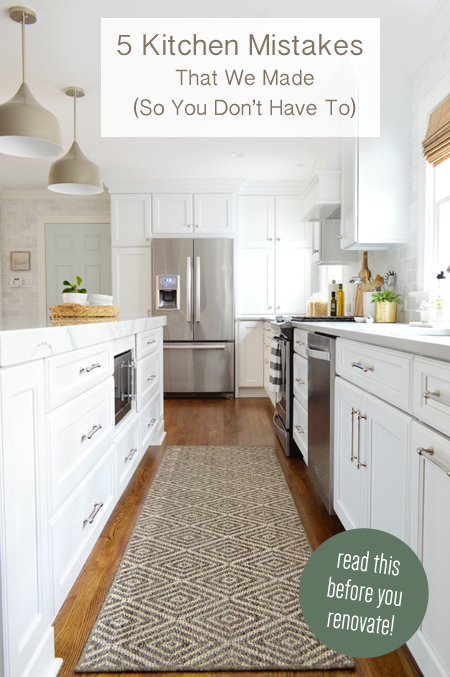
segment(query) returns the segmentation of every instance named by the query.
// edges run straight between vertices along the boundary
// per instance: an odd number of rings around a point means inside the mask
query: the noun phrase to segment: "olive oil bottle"
[[[331,292],[330,311],[330,316],[335,317],[337,312],[337,307],[336,292],[332,291],[334,292]]]
[[[342,284],[339,284],[339,289],[337,293],[337,316],[340,317],[344,317],[345,315],[344,293]]]

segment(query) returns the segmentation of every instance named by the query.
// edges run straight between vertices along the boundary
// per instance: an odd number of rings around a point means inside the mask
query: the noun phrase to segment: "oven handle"
[[[328,352],[317,350],[312,349],[308,347],[307,346],[306,351],[307,356],[316,359],[327,361],[331,361],[331,354]]]
[[[287,437],[287,431],[283,428],[281,428],[277,425],[276,420],[277,418],[281,420],[281,419],[278,413],[276,412],[273,417],[273,423],[276,428],[280,431],[285,438]]]

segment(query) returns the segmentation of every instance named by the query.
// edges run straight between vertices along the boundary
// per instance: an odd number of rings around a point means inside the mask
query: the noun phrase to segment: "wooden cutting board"
[[[363,299],[364,285],[358,283],[357,287],[355,303],[355,313],[354,313],[356,317],[364,317],[364,306]]]
[[[363,262],[362,267],[359,273],[359,276],[364,282],[365,291],[370,291],[369,282],[371,275],[370,271],[368,268],[368,252],[364,250],[363,255]]]

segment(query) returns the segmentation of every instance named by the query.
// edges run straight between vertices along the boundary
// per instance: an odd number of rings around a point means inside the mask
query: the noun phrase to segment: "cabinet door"
[[[239,387],[263,387],[264,370],[263,355],[263,321],[239,321]]]
[[[293,314],[306,315],[306,303],[307,299],[310,295],[311,279],[311,257],[310,250],[298,248],[277,248],[275,252],[275,310],[277,314]]]
[[[289,244],[293,244],[297,247],[311,247],[311,228],[310,223],[301,221],[301,201],[299,196],[275,196],[275,231],[276,243],[285,246]]]
[[[231,234],[233,231],[233,194],[196,194],[194,197],[194,215],[195,233],[203,233],[223,235]]]
[[[1,440],[1,503],[2,507],[1,530],[1,588],[4,649],[1,653],[5,661],[4,670],[0,667],[0,673],[6,677],[16,677],[20,675],[38,675],[47,674],[56,674],[60,661],[53,658],[53,630],[51,626],[51,589],[46,507],[47,487],[45,460],[44,363],[41,359],[18,367],[2,370],[0,377],[2,417]]]
[[[151,210],[150,195],[144,194],[111,194],[111,222],[112,232],[111,243],[113,247],[118,246],[132,247],[137,246],[151,246]]]
[[[341,227],[339,237],[342,249],[354,245],[358,240],[358,140],[355,138],[346,138],[342,140],[341,153]]]
[[[238,196],[239,228],[240,246],[267,247],[273,247],[274,243],[274,196]]]
[[[239,277],[237,291],[237,296],[240,314],[274,314],[274,250],[256,249],[250,249],[244,248],[239,251]]]
[[[194,232],[193,223],[193,198],[192,194],[152,194],[152,230],[153,234],[187,234]]]
[[[411,455],[411,513],[410,544],[423,564],[428,579],[429,591],[429,600],[427,610],[421,626],[408,643],[424,674],[433,677],[439,677],[450,674],[450,644],[448,640],[448,629],[450,625],[450,579],[448,570],[450,559],[450,478],[445,471],[450,469],[450,443],[448,439],[418,423],[414,422],[413,427]],[[433,448],[433,456],[424,452],[420,455],[416,452],[419,448],[425,450]],[[444,467],[438,467],[433,460]]]
[[[322,261],[322,222],[312,222],[312,262],[316,264]]]
[[[362,415],[367,417],[361,419],[358,423],[361,427],[361,438],[362,448],[360,453],[361,463],[360,469],[363,495],[361,525],[388,532],[406,542],[407,536],[408,459],[412,418],[374,396],[363,394]]]
[[[151,277],[151,248],[113,248],[112,256],[113,294],[116,304],[120,306],[121,315],[146,316],[152,316]]]
[[[358,528],[365,525],[361,524],[361,469],[357,468],[358,446],[358,414],[361,410],[362,404],[362,392],[357,388],[349,384],[337,376],[335,382],[335,446],[334,469],[334,509],[346,529]]]

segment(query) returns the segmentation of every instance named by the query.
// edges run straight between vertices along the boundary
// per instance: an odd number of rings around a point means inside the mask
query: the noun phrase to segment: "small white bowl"
[[[94,300],[90,300],[89,303],[90,306],[111,306],[114,305],[110,302],[106,302]]]
[[[113,301],[113,297],[109,295],[97,294],[89,294],[88,297],[89,304],[92,305],[95,303],[98,305],[112,305]]]
[[[366,318],[364,317],[354,317],[355,322],[361,323],[365,323],[366,322]]]

